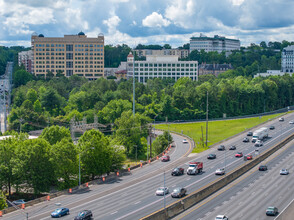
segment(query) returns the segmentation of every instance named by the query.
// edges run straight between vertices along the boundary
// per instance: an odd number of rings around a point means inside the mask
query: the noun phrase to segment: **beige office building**
[[[51,72],[55,75],[61,73],[68,77],[74,75],[83,76],[88,79],[93,80],[104,76],[104,36],[100,33],[97,38],[88,38],[82,31],[76,35],[64,35],[64,37],[44,37],[44,35],[32,35],[31,42],[33,54],[32,69],[32,73],[37,76],[42,76],[46,77],[47,72]]]

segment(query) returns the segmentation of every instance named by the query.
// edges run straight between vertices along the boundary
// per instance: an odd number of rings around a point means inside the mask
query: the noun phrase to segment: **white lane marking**
[[[110,215],[113,215],[117,213],[119,211],[115,211],[115,212],[110,213]]]
[[[139,202],[134,203],[135,205],[141,203],[141,201],[137,201]]]
[[[282,213],[291,205],[294,200],[294,199],[280,212],[279,212],[278,216],[273,220],[277,220]]]

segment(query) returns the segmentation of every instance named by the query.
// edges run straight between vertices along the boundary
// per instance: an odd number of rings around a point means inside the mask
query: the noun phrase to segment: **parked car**
[[[247,134],[247,136],[252,136],[253,134],[253,132],[249,131]]]
[[[18,205],[25,204],[26,203],[24,199],[18,199],[20,200],[16,200],[12,202],[14,205]]]
[[[249,142],[249,138],[245,137],[243,138],[243,142]]]
[[[51,217],[53,218],[57,218],[61,217],[65,215],[69,215],[69,209],[67,208],[59,208],[57,209],[51,213]]]
[[[263,146],[263,142],[261,140],[257,140],[254,145],[255,147],[259,147]]]
[[[294,121],[292,120],[288,122],[290,123],[288,124],[294,124]]]
[[[216,154],[209,154],[207,157],[207,159],[216,159]]]
[[[183,142],[184,143],[188,143],[187,139],[183,139],[182,143]]]
[[[179,198],[185,196],[187,191],[185,188],[181,187],[176,187],[178,188],[175,188],[171,194],[172,197],[175,198]]]
[[[92,219],[93,215],[91,211],[92,210],[84,210],[78,213],[78,215],[73,219],[76,220],[85,220]]]
[[[236,146],[235,145],[231,145],[233,146],[230,146],[229,150],[236,150]]]
[[[290,172],[286,169],[281,169],[280,171],[280,175],[288,175],[289,173]]]
[[[224,145],[220,145],[219,147],[218,145],[218,150],[221,151],[225,150],[225,146]]]
[[[163,196],[165,193],[165,195],[169,193],[169,189],[166,187],[159,187],[156,191],[156,195],[159,196]]]
[[[216,220],[229,220],[227,219],[229,218],[224,215],[217,215],[215,219]]]
[[[184,173],[184,168],[178,167],[176,168],[174,168],[171,173],[172,176],[176,175],[174,176],[176,176],[185,174]]]
[[[275,125],[274,127],[273,125],[269,127],[270,130],[274,130],[275,129]]]
[[[269,216],[276,216],[278,213],[278,209],[275,207],[268,207],[266,210],[266,215]]]
[[[225,169],[224,168],[220,168],[215,171],[215,175],[224,175],[225,173]]]
[[[279,119],[280,122],[284,121],[284,118],[282,117],[280,118]]]
[[[237,152],[235,155],[235,157],[243,157],[243,153],[241,152]]]
[[[253,158],[251,154],[249,154],[245,157],[247,157],[247,160],[252,160]]]
[[[162,156],[161,161],[164,162],[170,161],[170,156],[166,155],[164,156]]]
[[[259,171],[266,171],[267,170],[267,166],[265,165],[260,165],[259,167]]]

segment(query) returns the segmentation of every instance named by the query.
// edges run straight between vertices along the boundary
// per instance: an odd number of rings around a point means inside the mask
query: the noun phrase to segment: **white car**
[[[183,142],[184,143],[188,143],[187,139],[183,139],[182,143]]]
[[[229,220],[227,219],[229,218],[224,215],[217,215],[215,219],[216,220]]]
[[[169,193],[169,189],[166,187],[159,187],[156,191],[156,195],[159,196],[163,196],[164,194],[168,194]]]
[[[255,146],[258,147],[263,146],[263,142],[261,140],[257,140],[255,143]]]
[[[294,124],[294,121],[292,120],[288,122],[290,123],[288,124]]]
[[[278,119],[280,120],[278,121],[284,121],[284,118],[282,117]]]
[[[281,169],[280,171],[280,175],[288,175],[289,173],[290,172],[286,169]]]
[[[224,175],[225,173],[225,169],[224,168],[220,168],[215,171],[215,175]]]

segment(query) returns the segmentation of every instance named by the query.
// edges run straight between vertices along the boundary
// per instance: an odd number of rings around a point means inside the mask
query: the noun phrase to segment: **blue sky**
[[[76,34],[81,30],[89,37],[96,37],[99,33],[103,33],[105,37],[105,44],[126,44],[133,47],[137,44],[171,44],[174,48],[188,43],[191,36],[198,36],[202,33],[208,36],[218,35],[240,39],[241,45],[246,46],[252,43],[258,44],[262,41],[280,41],[284,40],[293,41],[294,31],[294,0],[0,0],[0,45],[8,46],[21,45],[26,47],[30,46],[30,37],[33,32],[41,33],[48,37],[62,37],[66,34]]]

